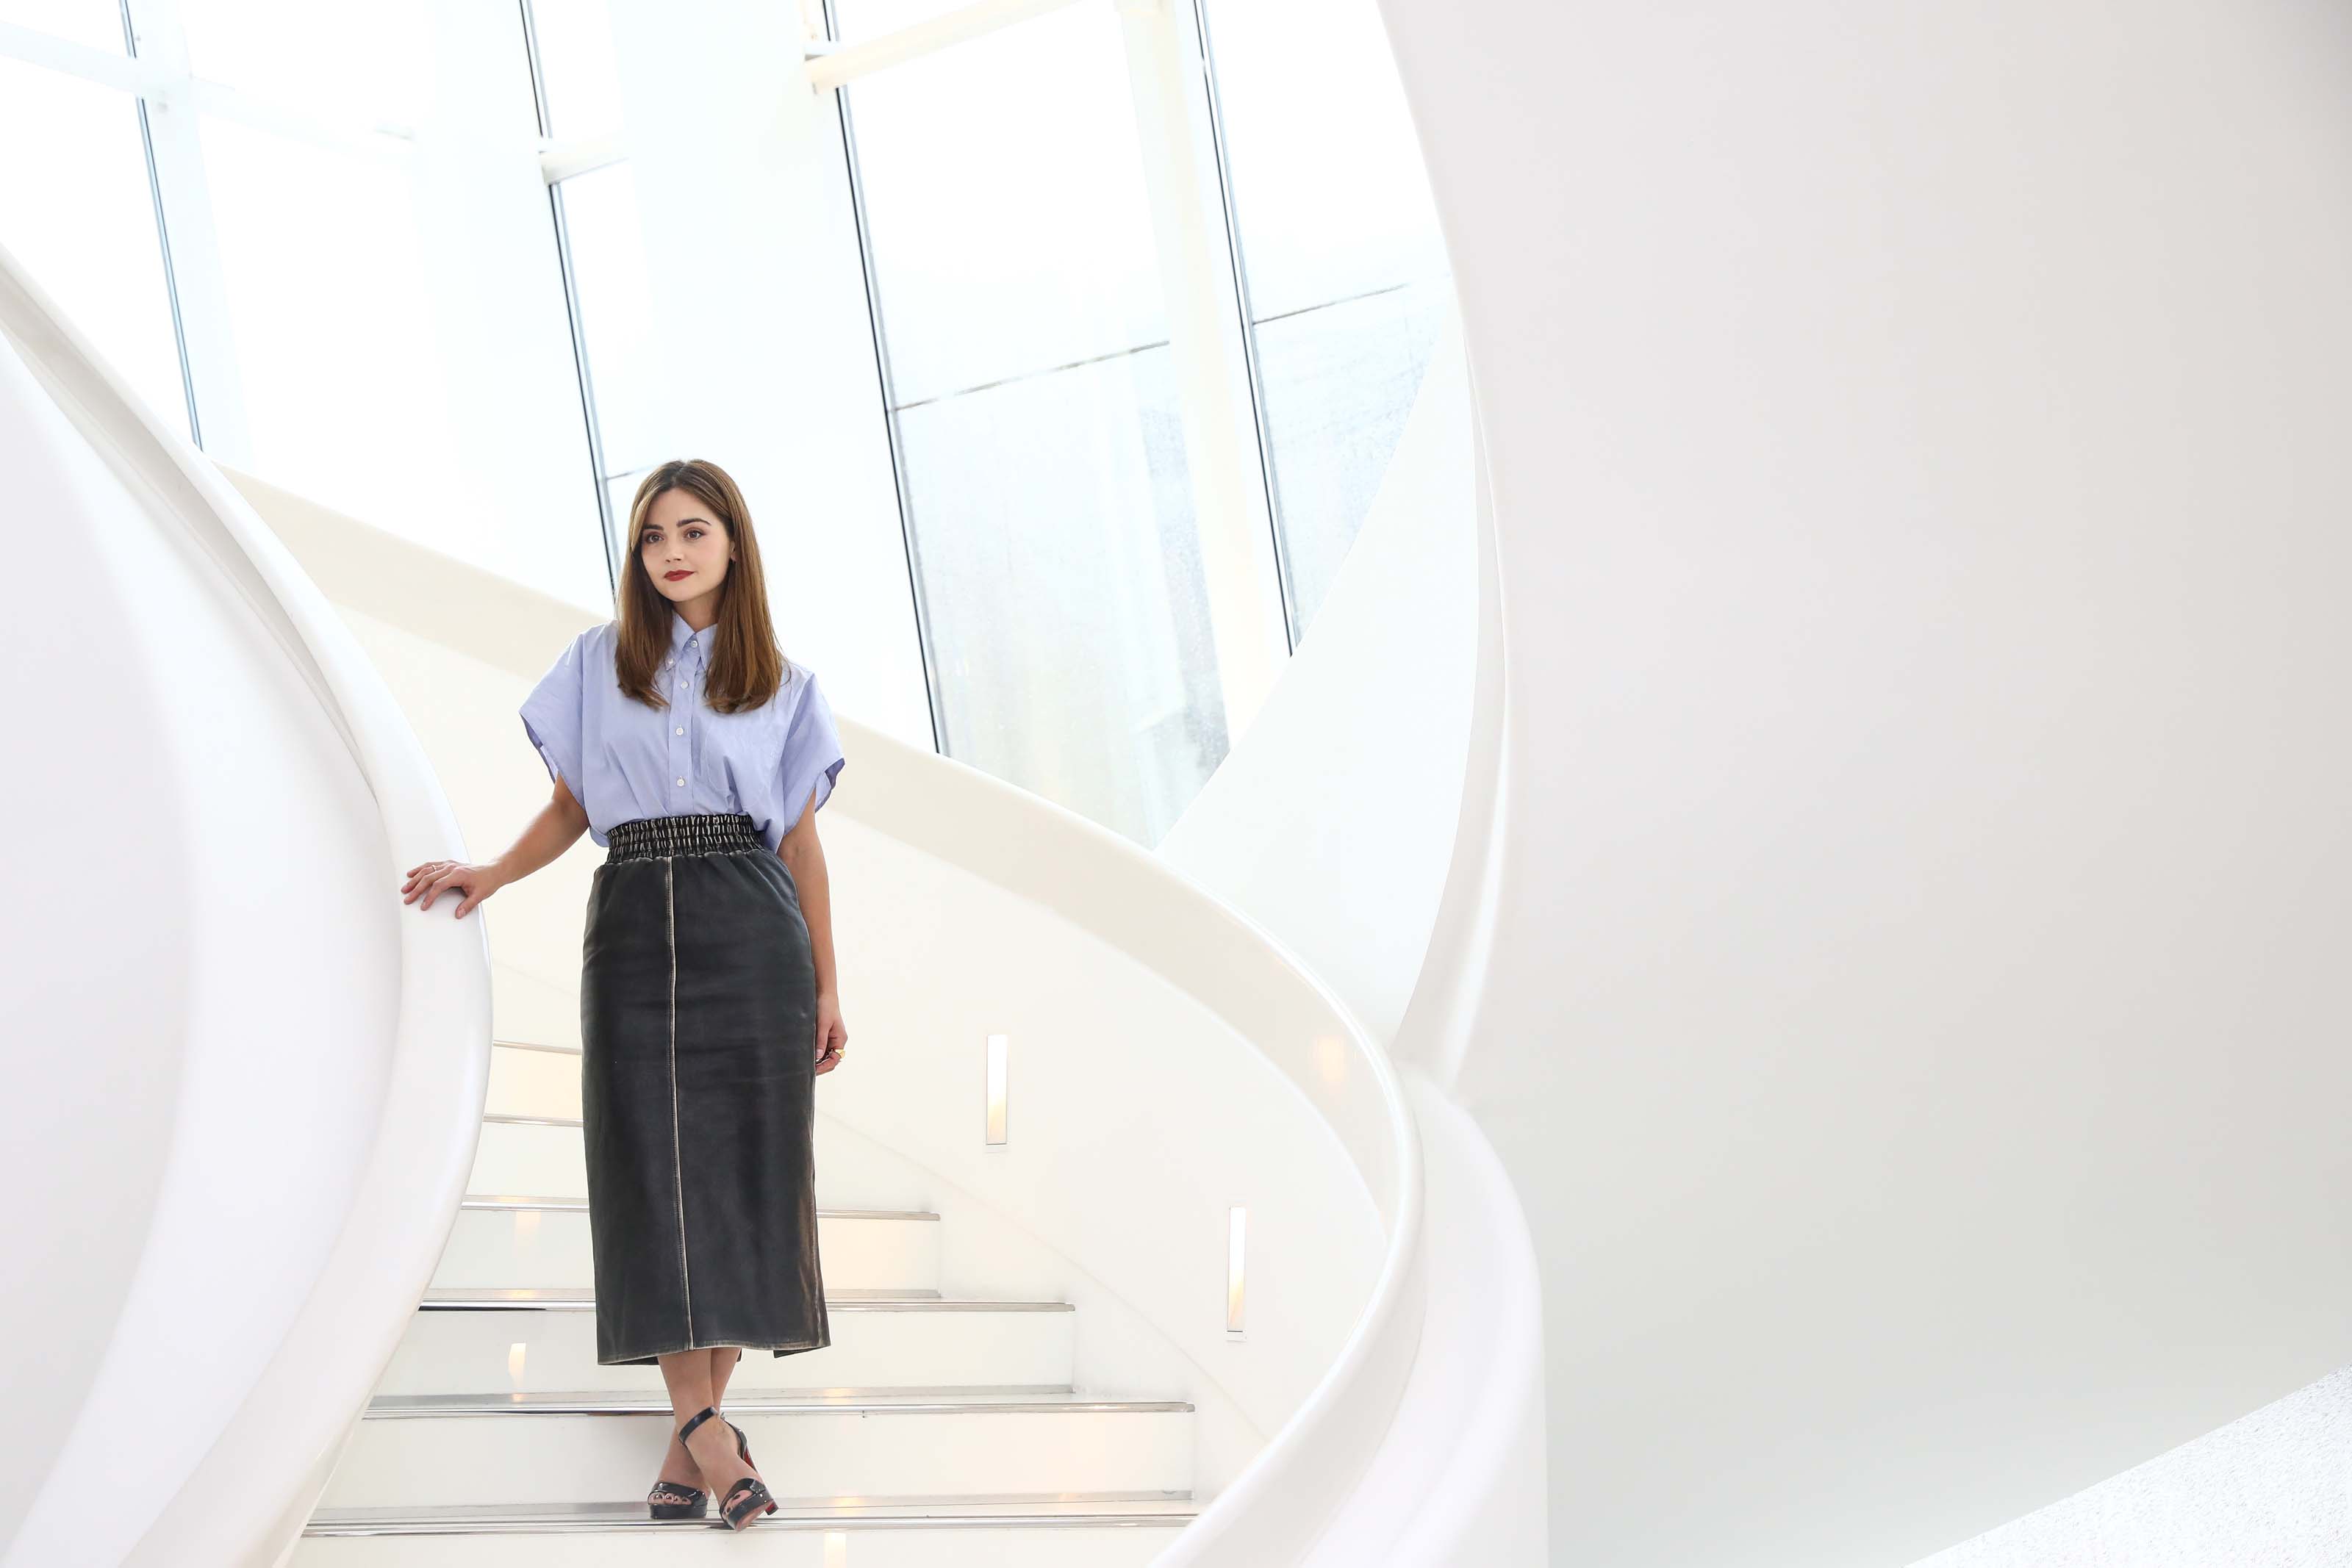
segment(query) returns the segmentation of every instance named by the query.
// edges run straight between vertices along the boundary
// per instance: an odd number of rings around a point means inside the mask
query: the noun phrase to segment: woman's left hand
[[[814,1071],[818,1074],[828,1072],[840,1064],[845,1054],[846,1031],[836,998],[828,995],[821,995],[818,999]]]

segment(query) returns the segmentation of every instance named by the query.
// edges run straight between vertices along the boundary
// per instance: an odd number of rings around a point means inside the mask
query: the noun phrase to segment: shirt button
[[[679,727],[675,729],[674,733],[677,735],[683,735],[684,731],[682,727]]]
[[[677,785],[682,787],[686,781],[682,777],[676,780]]]

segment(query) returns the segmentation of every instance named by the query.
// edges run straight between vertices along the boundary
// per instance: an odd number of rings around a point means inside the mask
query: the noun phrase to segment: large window
[[[1119,21],[1112,5],[1083,3],[858,81],[846,90],[899,470],[938,726],[949,754],[1054,799],[1146,844],[1154,844],[1225,754],[1225,726],[1161,285]],[[839,0],[838,26],[851,38],[884,33],[936,6],[884,0]]]

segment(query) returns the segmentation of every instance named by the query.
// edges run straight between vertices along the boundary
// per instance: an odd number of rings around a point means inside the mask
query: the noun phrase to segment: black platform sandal
[[[748,1437],[742,1429],[723,1415],[719,1417],[726,1422],[736,1434],[738,1455],[747,1466],[756,1467],[748,1449]],[[766,1511],[775,1511],[776,1506],[772,1500]]]
[[[656,1520],[700,1519],[706,1517],[709,1499],[706,1490],[661,1479],[648,1495],[649,1516]]]
[[[747,1475],[738,1479],[729,1490],[721,1504],[721,1512],[730,1529],[740,1530],[750,1521],[775,1511],[778,1506],[764,1485],[758,1478]],[[705,1406],[678,1429],[678,1437],[683,1443],[702,1423],[717,1415],[714,1407]],[[739,1455],[744,1452],[747,1445],[737,1428]]]

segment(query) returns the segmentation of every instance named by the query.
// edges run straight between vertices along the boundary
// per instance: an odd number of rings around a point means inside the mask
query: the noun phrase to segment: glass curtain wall
[[[1196,0],[1211,61],[1232,216],[1242,267],[1262,437],[1268,460],[1292,643],[1301,640],[1368,513],[1402,430],[1452,296],[1450,273],[1418,145],[1382,25],[1372,0]]]
[[[1152,845],[1224,757],[1227,730],[1127,43],[1115,5],[1087,0],[858,80],[841,94],[935,724],[946,752]],[[430,0],[343,7],[282,0],[0,0],[0,19],[34,41],[0,54],[0,138],[44,155],[0,161],[0,235],[147,401],[203,437],[206,402],[219,397],[255,469],[359,515],[390,517],[430,507],[450,434],[419,254],[408,143],[374,131],[416,124],[432,102]],[[1301,640],[1379,486],[1450,298],[1450,281],[1403,101],[1372,0],[1192,0],[1209,65],[1200,105],[1212,118],[1244,320],[1228,324],[1248,366],[1290,640]],[[668,443],[651,389],[652,316],[633,172],[620,161],[569,177],[552,193],[600,496],[610,523]],[[618,132],[620,101],[607,0],[523,0],[544,131],[568,144]],[[126,58],[125,12],[249,109],[198,114],[158,178],[160,138],[108,61]],[[873,37],[941,10],[950,0],[833,0],[835,37]],[[174,190],[196,222],[193,298],[173,252]]]
[[[1120,18],[1111,4],[1079,4],[854,81],[845,91],[898,474],[938,729],[947,754],[1061,803],[1146,845],[1155,844],[1225,754],[1227,732]],[[940,9],[937,0],[835,0],[835,35],[853,40],[883,34]]]
[[[0,145],[39,154],[0,159],[0,235],[148,403],[209,448],[205,387],[217,399],[208,412],[238,429],[234,460],[328,505],[378,520],[421,514],[435,504],[451,437],[418,251],[409,142],[376,130],[412,127],[432,98],[429,20],[423,0],[325,8],[303,0],[180,0],[173,5],[0,0],[0,20],[42,35],[27,50],[58,68],[0,54]],[[156,122],[131,81],[58,46],[129,57],[126,16],[135,19],[137,52],[170,57],[184,45],[190,70],[212,96],[182,102],[235,101],[234,115],[200,107],[175,128]],[[193,234],[173,235],[172,213],[195,217]],[[168,160],[158,148],[167,134],[178,136]]]
[[[1225,731],[1136,116],[1116,6],[1083,3],[854,82],[844,94],[939,730],[948,752],[1154,845],[1223,757]],[[1379,490],[1451,298],[1451,279],[1404,99],[1373,0],[1193,0],[1192,17],[1210,68],[1202,88],[1220,162],[1253,395],[1288,635],[1301,641]],[[835,36],[856,42],[939,12],[943,0],[834,0]]]

